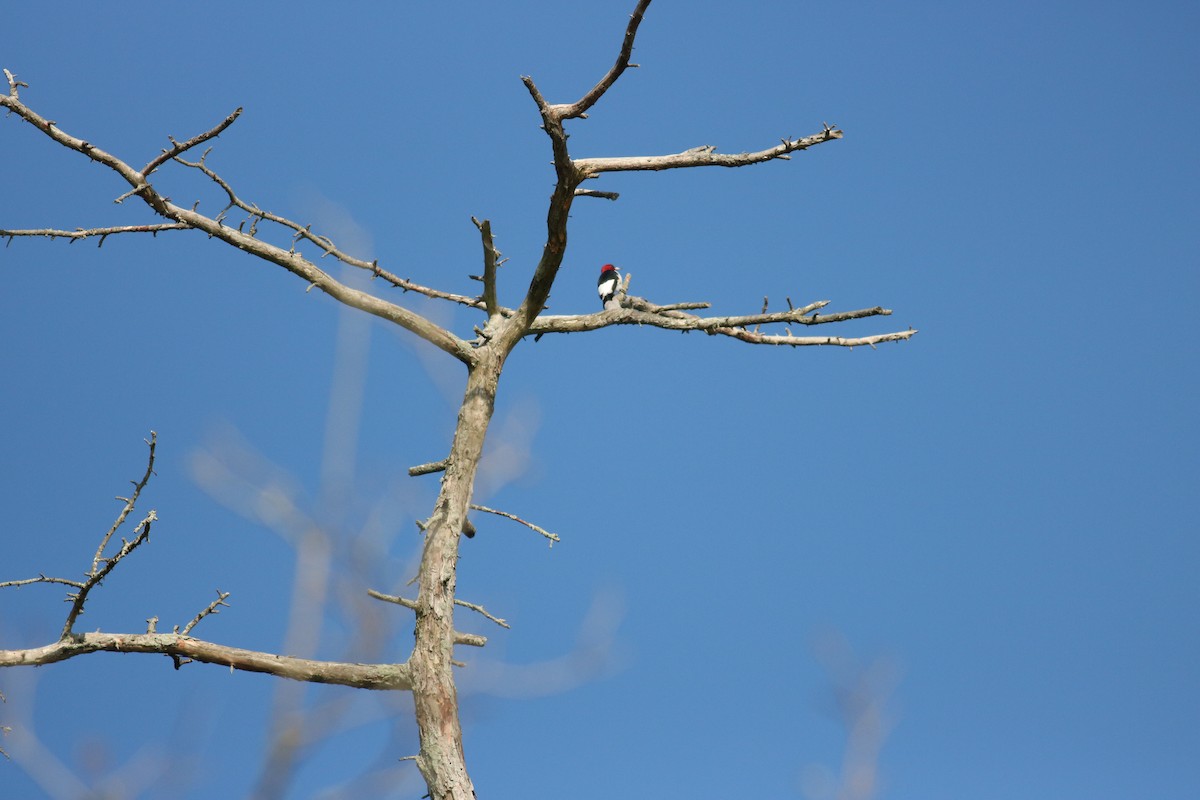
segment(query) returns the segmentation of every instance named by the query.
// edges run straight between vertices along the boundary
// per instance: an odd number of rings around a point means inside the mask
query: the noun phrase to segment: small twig
[[[218,597],[199,613],[180,631],[176,628],[176,632],[186,637],[192,629],[204,618],[209,615],[219,613],[219,606],[230,607],[225,601],[231,594],[228,592],[221,592],[218,588],[217,593]]]
[[[17,81],[14,73],[7,69],[3,70],[9,86],[9,95],[14,99],[19,99],[19,87],[29,88],[28,84],[21,81]]]
[[[416,601],[400,596],[385,594],[373,589],[367,589],[368,595],[374,598],[382,601],[397,604],[414,611],[418,608]]]
[[[475,611],[496,624],[506,629],[510,629],[510,625],[503,619],[495,617],[484,609],[481,605],[475,604],[456,598],[454,601],[455,604],[469,609]]]
[[[551,541],[551,547],[554,542],[562,541],[559,536],[519,517],[510,513],[475,504],[470,504],[470,508],[488,513],[499,515],[517,522],[544,536]]]
[[[151,437],[146,442],[149,448],[147,468],[141,480],[134,483],[134,491],[129,498],[118,497],[117,499],[125,501],[125,505],[110,529],[103,538],[95,553],[89,575],[94,574],[98,569],[103,553],[112,537],[133,510],[141,492],[148,483],[153,471],[156,448],[156,432],[151,430]]]
[[[760,314],[762,315],[766,315],[768,310],[769,304],[768,296],[764,296],[762,308]],[[759,325],[756,324],[753,332],[758,333],[759,329]]]

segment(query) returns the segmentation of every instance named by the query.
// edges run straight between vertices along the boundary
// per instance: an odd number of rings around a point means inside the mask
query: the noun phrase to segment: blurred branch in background
[[[846,743],[839,775],[823,765],[811,764],[806,766],[802,778],[802,789],[809,800],[871,800],[880,794],[879,762],[882,748],[894,725],[889,703],[899,681],[899,670],[892,658],[880,657],[866,663],[861,662],[842,633],[830,631],[819,636],[814,644],[814,654],[829,676],[837,715],[846,731]]]

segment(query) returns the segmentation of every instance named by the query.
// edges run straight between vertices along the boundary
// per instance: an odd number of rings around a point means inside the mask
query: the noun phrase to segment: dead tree
[[[0,230],[0,237],[96,238],[100,243],[114,235],[194,230],[280,267],[342,303],[388,321],[439,348],[466,367],[466,385],[448,455],[410,470],[411,475],[441,473],[441,488],[429,518],[421,525],[424,541],[415,599],[374,594],[377,598],[404,606],[415,613],[415,646],[402,663],[369,665],[308,660],[217,645],[190,636],[194,625],[225,602],[222,594],[182,630],[122,634],[78,632],[75,625],[91,590],[144,541],[155,518],[152,511],[111,555],[112,537],[132,511],[153,467],[155,441],[150,438],[150,463],[116,523],[100,544],[83,581],[42,576],[0,584],[57,583],[69,585],[71,605],[59,638],[40,648],[0,651],[0,666],[43,665],[99,650],[166,654],[178,664],[195,660],[297,680],[413,693],[421,749],[415,760],[434,800],[473,798],[474,790],[465,764],[453,670],[456,645],[483,646],[485,638],[459,632],[454,625],[455,603],[482,611],[456,598],[456,566],[462,534],[473,535],[466,515],[472,506],[473,488],[506,359],[521,342],[549,334],[590,331],[617,325],[638,325],[727,336],[749,344],[854,347],[908,339],[916,332],[910,329],[856,338],[793,334],[792,325],[811,327],[892,313],[882,306],[827,314],[824,300],[770,312],[765,302],[761,312],[732,316],[701,316],[707,302],[656,303],[630,294],[628,274],[615,303],[598,314],[543,315],[566,251],[569,214],[577,197],[617,198],[617,194],[584,188],[587,181],[606,173],[719,166],[733,168],[789,158],[790,154],[840,139],[843,131],[827,125],[814,133],[753,152],[726,154],[706,145],[667,155],[575,158],[569,151],[566,122],[585,118],[629,67],[635,38],[650,0],[640,0],[630,19],[614,66],[575,102],[555,104],[546,100],[531,77],[522,77],[551,145],[556,180],[547,210],[545,245],[519,306],[509,309],[498,302],[497,281],[502,260],[488,220],[476,221],[483,251],[482,293],[475,297],[420,285],[339,249],[333,241],[304,225],[269,212],[242,197],[208,162],[209,148],[192,155],[232,125],[242,110],[235,110],[211,129],[184,141],[176,141],[139,167],[66,130],[25,103],[20,91],[30,87],[5,69],[8,87],[0,105],[59,144],[111,170],[129,185],[116,202],[140,199],[161,221],[132,226],[55,229]],[[483,316],[468,336],[457,333],[400,304],[338,281],[304,253],[308,251],[363,270],[386,285],[477,310]],[[154,186],[158,170],[174,164],[197,171],[227,194],[227,206],[214,217],[174,203]],[[276,245],[263,236],[271,226],[286,231],[291,241]],[[782,326],[780,333],[761,332],[762,326]]]

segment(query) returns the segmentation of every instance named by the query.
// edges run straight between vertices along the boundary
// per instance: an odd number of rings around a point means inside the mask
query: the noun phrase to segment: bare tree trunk
[[[454,611],[458,546],[494,405],[503,357],[489,347],[479,349],[480,359],[470,368],[451,450],[434,511],[425,531],[426,540],[420,568],[415,631],[415,646],[409,661],[421,747],[416,761],[429,787],[431,800],[473,800],[475,793],[466,769],[453,671]]]

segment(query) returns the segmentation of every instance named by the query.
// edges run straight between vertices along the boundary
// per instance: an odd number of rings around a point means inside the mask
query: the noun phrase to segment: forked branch
[[[468,365],[474,363],[475,357],[470,344],[423,316],[398,305],[341,283],[295,251],[270,244],[240,230],[226,226],[221,215],[215,218],[175,205],[159,193],[148,180],[148,174],[136,169],[118,157],[60,129],[55,122],[40,115],[19,99],[16,88],[20,83],[10,78],[8,94],[0,94],[0,106],[9,110],[56,142],[112,170],[132,188],[116,200],[117,203],[135,195],[142,199],[155,213],[172,221],[201,231],[228,244],[286,269],[340,302],[392,322],[433,344]],[[170,149],[179,153],[221,132],[237,117],[236,112],[208,132]],[[155,169],[161,162],[161,155],[147,163],[147,169]],[[22,231],[6,231],[7,236],[29,235]]]
[[[243,110],[240,106],[226,118],[211,129],[200,134],[182,143],[178,142],[172,137],[168,137],[171,142],[172,147],[163,151],[160,155],[151,160],[141,171],[142,176],[148,176],[162,164],[177,157],[188,150],[217,136],[228,127],[239,117]]]

